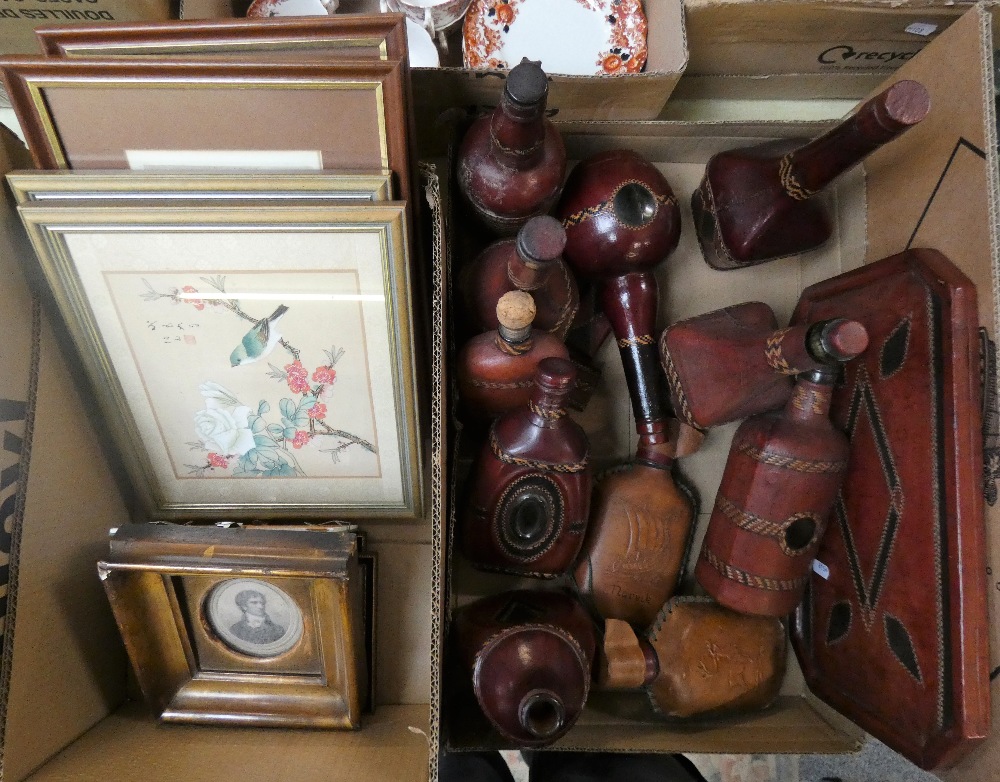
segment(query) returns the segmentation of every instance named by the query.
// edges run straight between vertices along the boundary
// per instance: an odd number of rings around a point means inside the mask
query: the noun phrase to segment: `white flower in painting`
[[[207,408],[215,408],[219,407],[234,408],[240,406],[239,401],[233,393],[220,384],[210,381],[206,381],[199,386],[199,390],[205,399]]]
[[[239,403],[235,396],[219,384],[207,382],[198,387],[205,398],[206,408],[194,415],[196,433],[206,450],[223,455],[243,455],[255,447],[255,440],[248,421],[252,409]]]

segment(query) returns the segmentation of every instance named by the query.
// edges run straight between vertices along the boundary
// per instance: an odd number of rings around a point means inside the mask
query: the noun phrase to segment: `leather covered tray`
[[[982,450],[978,371],[976,290],[972,282],[938,251],[909,250],[805,289],[792,323],[841,316],[862,320],[870,334],[867,353],[849,363],[834,395],[831,418],[851,439],[848,475],[816,558],[828,576],[814,572],[792,628],[793,643],[810,689],[863,728],[925,769],[951,765],[987,734],[990,718],[984,513],[981,490]]]

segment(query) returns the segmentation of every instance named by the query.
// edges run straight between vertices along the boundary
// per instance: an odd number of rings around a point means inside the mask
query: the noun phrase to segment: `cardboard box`
[[[0,681],[0,727],[3,743],[3,781],[105,780],[248,779],[413,781],[437,778],[446,605],[495,588],[497,583],[462,570],[448,571],[444,447],[445,233],[441,211],[433,213],[436,248],[434,320],[431,478],[434,503],[424,523],[365,525],[372,547],[379,553],[378,709],[356,733],[157,726],[142,704],[129,701],[128,665],[96,574],[96,561],[106,550],[108,528],[129,522],[129,514],[77,388],[73,358],[60,350],[55,327],[24,281],[19,260],[31,255],[9,206],[0,212],[0,317],[6,336],[0,343],[0,419],[4,433],[0,455],[0,502],[5,530],[11,534]],[[992,44],[986,13],[977,7],[903,67],[926,78],[939,109],[933,121],[870,160],[866,178],[857,173],[840,185],[835,196],[843,220],[833,255],[781,262],[748,289],[719,291],[692,253],[690,221],[684,235],[688,256],[675,255],[665,273],[664,320],[759,296],[787,317],[800,288],[816,276],[887,255],[906,245],[919,221],[916,239],[951,256],[979,285],[981,318],[991,335],[996,335],[997,183],[991,61]],[[706,752],[849,752],[860,746],[861,732],[808,695],[793,665],[777,708],[749,718],[678,729],[618,714],[598,701],[560,745],[595,749]],[[780,136],[814,135],[823,128],[815,123],[749,124],[628,123],[564,124],[569,148],[576,157],[614,145],[627,145],[679,172],[676,188],[683,203],[701,166],[714,149]],[[1000,741],[993,740],[971,754],[948,778],[973,782],[994,778]],[[682,467],[702,483],[707,498],[720,474],[726,446],[723,438]],[[628,455],[632,430],[626,404],[607,406],[616,426],[606,445],[609,456]],[[29,166],[15,139],[0,136],[0,171]],[[799,84],[829,83],[778,74],[777,98],[803,98]],[[1000,543],[993,537],[990,568],[1000,575]],[[1000,621],[993,621],[994,670],[998,664]],[[860,91],[854,82],[845,97],[861,98],[874,84]],[[609,383],[622,382],[611,375],[617,357],[606,359]],[[856,26],[864,30],[867,17],[859,12]],[[757,9],[790,4],[757,2]],[[779,267],[795,277],[777,280]],[[991,531],[999,510],[989,508]],[[440,192],[431,187],[432,203],[440,201]]]
[[[829,245],[807,254],[740,271],[714,272],[701,260],[688,203],[711,153],[772,138],[816,136],[820,129],[808,123],[559,123],[571,158],[580,159],[603,149],[631,148],[658,164],[673,186],[682,208],[681,244],[658,272],[661,294],[659,326],[724,306],[757,299],[773,306],[781,323],[786,323],[804,286],[912,247],[936,247],[958,265],[977,284],[981,322],[991,336],[996,334],[996,162],[989,15],[979,6],[957,19],[918,55],[910,59],[874,92],[903,77],[922,81],[931,92],[932,112],[925,122],[869,158],[862,169],[842,178],[828,198],[838,227]],[[593,692],[581,719],[552,749],[670,752],[781,753],[850,752],[860,747],[864,732],[817,700],[806,688],[793,654],[778,703],[767,711],[734,718],[667,724],[653,717],[641,694],[611,696]],[[617,347],[610,344],[597,356],[604,384],[580,420],[591,435],[591,452],[595,470],[632,456],[637,442]],[[736,425],[713,430],[699,452],[680,461],[681,472],[696,484],[702,503],[693,552],[698,552]],[[453,550],[447,599],[452,610],[482,595],[509,588],[545,585],[477,573]],[[501,745],[496,734],[465,718],[464,704],[442,703],[442,741],[455,750]],[[996,777],[987,746],[978,748],[967,758],[957,779]],[[779,4],[754,3],[766,17]],[[866,24],[867,14],[860,8],[858,24]]]
[[[652,119],[661,111],[681,76],[688,59],[682,0],[645,0],[644,7],[648,22],[648,59],[644,73],[615,77],[552,75],[547,105],[551,115],[566,120],[601,119]],[[449,36],[449,53],[442,58],[442,68],[414,68],[413,73],[413,92],[418,128],[434,126],[439,115],[458,106],[475,108],[495,105],[499,100],[503,85],[503,73],[498,71],[472,71],[462,67],[461,30],[461,24]],[[225,0],[182,0],[181,15],[186,19],[232,16],[232,5]],[[377,0],[362,0],[342,7],[340,12],[363,13],[378,13]]]

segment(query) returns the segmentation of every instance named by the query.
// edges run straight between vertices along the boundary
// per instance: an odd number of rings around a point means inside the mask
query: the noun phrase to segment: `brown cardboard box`
[[[0,500],[12,549],[0,675],[0,728],[3,740],[2,780],[205,779],[218,780],[421,780],[437,776],[445,607],[496,586],[461,569],[448,573],[447,529],[444,523],[444,290],[443,224],[437,212],[433,364],[435,382],[431,514],[423,523],[365,525],[380,562],[378,645],[379,708],[359,732],[261,731],[156,725],[141,704],[127,702],[127,664],[96,574],[95,560],[105,550],[107,530],[129,519],[74,383],[75,363],[59,350],[53,330],[23,282],[18,259],[30,256],[7,206],[0,237],[0,317],[6,337],[0,344],[0,398],[4,435],[0,458]],[[939,248],[965,269],[980,287],[980,315],[992,335],[996,333],[997,184],[990,39],[986,12],[976,8],[905,65],[905,74],[926,78],[941,109],[924,129],[917,129],[840,185],[835,196],[841,221],[836,247],[805,259],[780,262],[738,291],[719,289],[692,255],[690,221],[680,250],[665,273],[664,317],[674,318],[756,296],[772,302],[785,318],[802,286],[835,271],[894,252],[907,243],[919,221],[918,241]],[[778,707],[756,716],[680,729],[619,714],[597,701],[561,745],[593,749],[711,752],[849,752],[860,746],[861,732],[805,693],[801,676],[792,666]],[[816,134],[816,123],[605,123],[563,125],[574,156],[614,145],[628,145],[677,172],[678,192],[688,191],[711,151],[755,139]],[[602,445],[610,458],[631,452],[628,405],[607,399],[589,415],[606,414],[612,424]],[[721,472],[726,445],[721,441],[683,466],[710,497]],[[949,778],[975,781],[992,779],[1000,742],[992,741],[970,755]],[[15,142],[5,135],[0,141],[2,171],[27,165]],[[798,83],[828,84],[797,75],[772,92],[780,98],[802,98]],[[861,98],[869,88],[853,83],[839,97]],[[1000,573],[1000,543],[993,541],[992,573]],[[1000,648],[1000,622],[993,622],[994,657]],[[622,382],[606,357],[608,385]],[[859,34],[868,24],[864,13],[855,16]],[[756,8],[790,4],[758,2]]]
[[[652,119],[660,112],[677,83],[687,62],[688,52],[685,36],[682,0],[646,0],[643,4],[648,20],[648,59],[644,73],[617,77],[601,77],[554,75],[551,80],[548,107],[553,115],[566,120],[597,119]],[[494,104],[499,100],[503,83],[502,75],[495,71],[471,71],[461,67],[461,26],[449,34],[450,48],[441,68],[416,68],[413,72],[413,89],[418,125],[434,123],[439,114],[456,106],[476,107]],[[183,0],[180,13],[184,19],[223,17],[232,15],[232,4],[225,0]],[[341,7],[340,12],[363,13],[378,13],[377,0],[356,0]]]
[[[39,51],[33,28],[43,24],[74,24],[119,23],[166,20],[172,18],[172,3],[168,0],[89,0],[85,3],[55,3],[45,0],[21,0],[16,3],[4,3],[0,10],[0,52],[7,54],[33,54]]]
[[[816,135],[817,128],[802,123],[770,124],[636,122],[560,123],[570,156],[578,159],[601,150],[628,147],[657,162],[678,194],[684,222],[680,245],[659,272],[661,296],[660,324],[744,301],[759,300],[771,304],[781,322],[787,322],[802,287],[910,247],[933,246],[948,256],[978,284],[980,318],[990,334],[995,334],[996,181],[989,15],[976,7],[946,28],[922,53],[908,60],[890,79],[915,78],[929,87],[933,109],[926,122],[868,159],[863,170],[844,177],[829,198],[836,215],[837,235],[828,246],[804,255],[736,272],[714,272],[701,260],[687,199],[697,186],[708,157],[714,152],[775,137]],[[580,721],[553,748],[592,750],[788,753],[847,752],[857,748],[864,736],[858,728],[823,704],[807,691],[793,655],[778,704],[768,711],[735,719],[664,725],[643,708],[643,695],[606,697],[594,692]],[[635,453],[634,428],[616,346],[607,344],[598,358],[604,385],[579,421],[588,429],[596,469]],[[698,453],[679,462],[683,473],[695,483],[703,505],[694,547],[697,553],[735,426],[712,432]],[[525,584],[473,572],[458,552],[452,552],[449,607],[456,608],[483,594]],[[447,746],[457,749],[498,745],[496,735],[467,719],[459,704],[442,703],[442,737]],[[754,3],[736,7],[750,15],[757,8],[769,19],[776,5],[788,11],[789,4]],[[985,659],[965,676],[987,676]],[[858,24],[867,25],[868,13],[859,8]]]

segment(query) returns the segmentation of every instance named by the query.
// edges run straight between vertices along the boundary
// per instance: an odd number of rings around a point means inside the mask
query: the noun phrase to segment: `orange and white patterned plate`
[[[551,74],[592,75],[616,75],[640,72],[645,65],[647,54],[647,22],[640,0],[473,0],[464,20],[463,49],[465,67],[476,69],[508,69],[519,63],[523,57],[540,61],[544,70]]]

